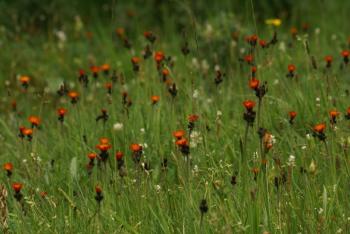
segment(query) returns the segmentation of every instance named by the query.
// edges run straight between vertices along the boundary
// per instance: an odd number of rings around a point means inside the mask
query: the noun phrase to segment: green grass
[[[262,1],[224,1],[217,3],[173,1],[155,6],[149,3],[140,6],[139,1],[125,3],[104,1],[110,8],[104,11],[102,5],[91,2],[74,4],[80,12],[63,0],[41,6],[32,1],[33,13],[20,15],[21,9],[31,7],[23,2],[4,2],[0,6],[5,11],[0,29],[1,62],[0,67],[1,112],[0,123],[0,165],[10,161],[14,167],[10,178],[4,169],[0,175],[1,182],[9,192],[6,201],[8,208],[8,233],[296,233],[350,233],[349,180],[349,167],[350,121],[344,116],[349,105],[350,65],[344,65],[341,50],[349,49],[346,16],[349,3],[311,1],[306,2],[273,1],[269,4]],[[258,103],[258,99],[248,85],[252,67],[242,60],[251,47],[243,38],[254,33],[269,42],[275,29],[278,33],[278,43],[264,50],[258,45],[254,51],[255,64],[258,68],[257,79],[267,83],[268,90],[262,101],[259,126],[256,118],[253,127],[249,127],[246,144],[244,138],[246,128],[243,101],[250,99]],[[140,60],[140,72],[134,72],[130,61],[133,55],[142,57],[141,51],[149,42],[142,36],[145,30],[152,30],[158,38],[151,49],[172,57],[175,66],[166,65],[179,91],[174,99],[157,70],[153,56]],[[181,129],[188,131],[188,117],[192,114],[199,115],[190,144],[190,164],[175,144],[174,131]],[[87,171],[88,153],[100,151],[96,147],[101,137],[108,137],[112,146],[107,162],[98,167],[96,159],[90,176]],[[39,129],[34,129],[33,140],[19,139],[19,126],[31,127],[28,118],[32,114],[42,119]],[[258,128],[264,128],[277,139],[268,152],[261,151]],[[60,97],[56,92],[64,80],[71,89],[80,93],[79,103],[72,105],[67,95]],[[111,66],[110,76],[99,73],[98,79],[93,79],[89,66],[107,63]],[[326,144],[312,135],[313,125],[326,122]],[[130,147],[132,143],[143,144],[143,150],[140,165],[135,164]],[[124,27],[127,38],[132,42],[132,49],[126,49],[115,33],[116,27]],[[126,176],[120,177],[115,156],[116,151],[123,151]],[[264,19],[280,16],[283,24],[276,29],[264,24]],[[21,202],[16,201],[12,187],[13,182],[23,183]],[[87,89],[78,82],[79,69],[84,69],[90,79]],[[119,75],[109,95],[104,87],[105,83],[110,82],[113,69]],[[222,84],[215,85],[215,65],[225,74]],[[56,111],[61,106],[68,110],[62,125],[58,120]],[[25,92],[19,81],[19,75],[28,75],[31,79]],[[126,90],[133,104],[126,110],[122,102],[122,94]],[[95,121],[102,109],[106,109],[110,118],[104,123]],[[288,64],[296,65],[296,78],[286,78]],[[340,112],[335,125],[330,123],[329,111],[335,109]],[[103,200],[97,204],[95,188],[98,184],[102,189]],[[204,198],[209,208],[201,220],[200,204]],[[185,42],[189,42],[190,54],[184,57],[180,48]],[[329,54],[334,58],[331,68],[327,69],[324,57]],[[293,125],[289,123],[288,111],[298,112]],[[297,39],[293,39],[289,31],[295,25],[299,31]],[[35,23],[41,13],[49,17],[41,24]],[[59,41],[56,31],[64,31],[66,41]],[[151,95],[161,96],[157,104],[151,105]],[[233,41],[231,34],[239,30],[239,41]],[[81,29],[74,18],[80,14],[83,24]],[[308,31],[302,32],[301,25],[306,22],[310,24]],[[117,130],[113,127],[117,123],[122,123],[124,128]],[[140,166],[144,163],[151,165],[147,172]],[[136,16],[127,17],[127,10],[132,10]],[[17,109],[13,110],[10,103],[16,100]],[[161,166],[164,159],[168,161],[166,170]],[[311,56],[316,61],[317,69],[313,68]],[[306,41],[311,49],[308,55],[305,45]],[[290,163],[291,155],[295,156],[295,163]],[[231,184],[232,176],[236,177],[236,184]],[[93,33],[91,38],[86,36],[87,31]],[[253,169],[259,169],[255,179]],[[267,159],[266,168],[261,161]],[[276,178],[280,181],[277,189]]]

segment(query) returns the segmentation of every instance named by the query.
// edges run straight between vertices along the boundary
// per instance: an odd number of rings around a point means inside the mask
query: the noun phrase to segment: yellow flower
[[[274,19],[269,19],[265,20],[265,23],[268,25],[272,25],[276,27],[280,26],[282,23],[281,19],[276,18]]]

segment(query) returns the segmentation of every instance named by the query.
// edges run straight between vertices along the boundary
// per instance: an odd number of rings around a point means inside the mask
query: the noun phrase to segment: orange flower
[[[94,65],[95,66],[91,66],[90,69],[92,73],[97,74],[100,70],[100,68],[99,67]]]
[[[109,139],[107,137],[103,137],[99,139],[100,144],[109,144]]]
[[[248,111],[252,110],[255,105],[255,102],[250,100],[247,100],[243,102],[244,107],[248,110],[246,111]]]
[[[255,167],[251,169],[253,170],[251,171],[254,173],[255,177],[259,172],[260,171],[259,168]]]
[[[314,132],[321,134],[323,133],[326,127],[327,126],[323,123],[319,123],[321,124],[316,124],[313,128]]]
[[[25,76],[20,76],[19,80],[22,85],[28,85],[30,81],[30,77],[23,75]]]
[[[112,148],[112,145],[108,143],[104,144],[101,143],[99,144],[95,147],[101,151],[105,152]]]
[[[16,182],[12,184],[12,187],[15,192],[18,193],[20,192],[23,186],[21,183]]]
[[[245,61],[249,64],[251,64],[252,63],[254,59],[253,55],[249,54],[250,55],[246,55],[244,58]]]
[[[165,57],[164,53],[162,51],[159,51],[155,52],[154,58],[157,63],[163,62],[162,61]]]
[[[249,85],[251,89],[256,90],[258,89],[260,81],[257,79],[253,77],[249,82]]]
[[[142,151],[142,146],[140,144],[134,143],[130,145],[130,149],[135,153],[135,152],[139,152]]]
[[[94,160],[97,156],[97,154],[95,153],[90,153],[89,152],[88,157],[90,160]]]
[[[95,192],[98,194],[101,194],[102,192],[102,191],[101,187],[97,185],[95,188]]]
[[[70,91],[68,94],[68,95],[71,99],[71,103],[73,104],[76,103],[79,97],[79,93],[75,91]]]
[[[62,117],[67,113],[67,109],[63,108],[58,108],[57,110],[57,114],[61,117]]]
[[[33,125],[31,126],[36,127],[40,124],[41,120],[39,117],[35,116],[30,116],[28,119],[28,121]]]
[[[124,155],[123,152],[119,151],[117,152],[116,153],[116,158],[118,161],[122,159]]]
[[[350,116],[350,107],[348,107],[347,110],[347,115]]]
[[[4,170],[8,172],[12,172],[13,168],[13,164],[9,162],[5,163],[3,166]]]
[[[141,60],[139,57],[135,56],[131,58],[131,62],[134,64],[138,64]]]
[[[296,66],[292,64],[289,64],[288,66],[288,70],[291,74],[292,73],[296,70]]]
[[[191,124],[192,123],[196,122],[199,118],[199,116],[195,114],[191,114],[190,116],[189,114],[188,120]]]
[[[112,89],[112,84],[113,86],[112,82],[108,82],[105,84],[105,88],[109,90]]]
[[[188,146],[188,140],[185,138],[180,138],[182,139],[178,139],[175,143],[176,145],[181,147],[184,146]]]
[[[125,33],[125,29],[121,27],[120,27],[115,30],[115,31],[118,37],[124,37]]]
[[[329,113],[331,118],[335,118],[341,114],[339,112],[335,110],[331,110]]]
[[[350,53],[348,50],[343,50],[341,53],[342,57],[347,58],[349,57]]]
[[[292,27],[290,30],[290,32],[294,38],[297,34],[298,32],[298,31],[296,27]]]
[[[333,59],[334,58],[330,55],[326,55],[328,56],[325,56],[324,60],[328,63],[332,63]]]
[[[166,68],[165,67],[162,71],[163,76],[168,76],[170,73],[170,71]]]
[[[160,96],[155,95],[151,96],[151,98],[152,104],[156,104],[160,99]]]
[[[178,130],[173,132],[173,136],[178,139],[180,139],[187,133],[183,130]]]
[[[26,136],[32,136],[33,132],[33,129],[29,128],[25,128],[24,130],[23,128],[23,134]]]
[[[290,118],[290,121],[293,121],[297,115],[297,112],[293,111],[290,111],[288,114]]]
[[[267,46],[267,42],[266,41],[261,39],[260,41],[259,39],[259,45],[263,48],[265,48]]]
[[[104,64],[101,66],[101,70],[105,72],[109,71],[110,69],[110,65],[108,64]]]

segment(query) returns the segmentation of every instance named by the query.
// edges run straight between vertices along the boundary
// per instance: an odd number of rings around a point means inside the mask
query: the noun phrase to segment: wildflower
[[[100,203],[103,199],[102,191],[101,187],[97,185],[95,188],[95,192],[96,194],[95,199],[98,203],[99,205]]]
[[[333,57],[329,55],[327,55],[327,57],[326,55],[324,59],[326,62],[326,67],[329,68],[330,68],[333,60]]]
[[[199,118],[199,116],[194,114],[190,114],[192,115],[189,115],[188,120],[189,121],[188,126],[190,133],[191,135],[191,132],[194,128],[195,127],[195,123]]]
[[[258,39],[257,35],[253,34],[253,35],[247,37],[246,39],[249,44],[253,47],[255,47]]]
[[[256,90],[260,87],[259,86],[260,81],[254,77],[249,81],[249,85],[251,89]]]
[[[296,27],[292,27],[290,30],[290,32],[292,36],[293,40],[294,38],[295,40],[298,33],[298,31]]]
[[[123,129],[123,123],[115,123],[113,126],[113,130],[115,131],[119,131]]]
[[[270,25],[277,27],[281,25],[282,23],[281,19],[275,18],[271,19],[267,19],[265,20],[265,24]]]
[[[341,115],[340,114],[339,112],[335,110],[331,110],[329,113],[330,117],[330,123],[332,124],[336,124],[336,120],[337,116]]]
[[[121,27],[120,27],[115,30],[116,34],[119,38],[124,38],[125,34],[125,29]]]
[[[58,120],[62,123],[63,123],[65,115],[66,115],[67,111],[67,109],[63,108],[58,108],[57,111],[58,116]]]
[[[88,77],[85,72],[85,71],[81,69],[80,68],[79,73],[78,79],[80,83],[82,83],[86,88],[88,85],[88,81],[89,83]]]
[[[8,162],[4,164],[3,167],[6,172],[8,177],[10,177],[12,174],[13,168],[13,164],[9,162]]]
[[[68,95],[71,99],[71,103],[73,104],[77,103],[79,97],[79,93],[74,91],[70,91],[68,94]]]
[[[249,81],[249,84],[250,88],[254,90],[255,91],[255,95],[260,99],[262,99],[264,95],[265,95],[267,91],[267,86],[266,88],[267,82],[266,82],[262,85],[260,85],[260,81],[254,77]]]
[[[152,94],[151,99],[153,105],[157,104],[160,99],[160,96],[154,95],[153,96]]]
[[[346,119],[350,120],[350,107],[348,107],[347,110],[345,117]]]
[[[252,126],[254,122],[256,116],[256,112],[252,110],[255,105],[255,102],[250,100],[247,100],[243,102],[244,107],[246,108],[246,112],[243,115],[243,120],[244,118],[245,122],[246,120],[248,125]]]
[[[23,88],[26,89],[29,87],[30,77],[28,76],[20,76],[19,80]]]
[[[140,66],[139,64],[141,59],[138,57],[134,56],[134,58],[133,56],[131,60],[133,68],[133,69],[135,72],[139,71],[140,67]]]
[[[26,128],[25,126],[20,126],[19,129],[19,133],[18,135],[22,140],[25,136],[24,132]]]
[[[252,64],[254,59],[253,55],[249,54],[244,57],[244,61],[248,63],[250,66]]]
[[[103,71],[106,76],[109,74],[110,69],[110,65],[108,64],[103,64],[100,69]]]
[[[155,62],[156,60],[157,65],[159,65],[165,58],[165,56],[163,52],[161,51],[156,51],[154,57]]]
[[[102,138],[101,137],[100,142],[97,146],[96,144],[96,148],[100,150],[99,158],[104,162],[108,159],[109,153],[108,155],[108,150],[112,148],[112,146],[109,142],[108,138]]]
[[[341,54],[343,58],[344,63],[347,64],[349,62],[349,58],[350,52],[347,50],[343,50],[341,53]]]
[[[174,137],[179,140],[180,139],[184,137],[186,133],[184,130],[176,130],[178,131],[174,131],[173,134]]]
[[[107,90],[108,94],[111,94],[112,92],[112,86],[113,86],[112,82],[107,82],[106,84],[105,82],[105,87]]]
[[[295,166],[295,156],[294,155],[290,155],[288,159],[287,165],[293,167]]]
[[[27,137],[28,141],[31,141],[32,140],[33,130],[34,129],[28,128],[23,128],[25,129],[21,130],[23,134],[23,135]]]
[[[33,128],[38,127],[41,122],[41,119],[39,117],[35,116],[30,116],[28,119],[28,121],[31,123],[32,127]]]
[[[134,143],[130,145],[130,148],[132,152],[132,157],[135,163],[139,163],[141,159],[143,148],[140,144]]]
[[[98,73],[100,70],[101,69],[97,66],[94,65],[90,67],[90,69],[93,74],[93,76],[95,79],[98,78]]]
[[[166,81],[168,76],[169,76],[170,72],[169,69],[165,68],[162,70],[162,79],[164,83]]]
[[[224,75],[225,77],[225,73],[223,73],[219,70],[216,70],[216,75],[215,80],[214,80],[216,85],[219,85],[223,80]]]
[[[103,120],[104,123],[108,120],[109,116],[106,109],[101,109],[101,115],[97,116],[96,118],[96,122],[100,121],[98,120]]]
[[[17,201],[20,202],[23,196],[21,193],[21,191],[23,187],[24,186],[20,183],[16,182],[12,184],[12,187],[15,192],[14,196]]]
[[[256,74],[257,70],[257,67],[256,66],[252,66],[251,69],[252,77],[254,78]]]
[[[286,76],[290,78],[293,78],[295,74],[294,73],[296,69],[296,66],[292,64],[289,64],[288,67],[288,74]]]
[[[324,141],[326,138],[324,131],[326,129],[326,125],[323,123],[319,123],[321,124],[316,124],[313,128],[313,136],[319,138],[319,140]]]
[[[190,152],[189,144],[187,139],[183,137],[179,139],[175,142],[175,143],[179,148],[182,154],[185,154],[183,155],[188,156]]]
[[[123,152],[119,151],[117,151],[115,155],[117,161],[117,165],[118,169],[122,169],[120,168],[124,166],[124,162],[123,157],[124,156]]]
[[[260,168],[255,167],[251,169],[253,170],[252,171],[254,176],[254,180],[256,181],[257,180],[257,176],[260,170],[258,169]]]
[[[155,39],[156,41],[156,36],[152,33],[154,32],[149,31],[145,31],[143,34],[144,36],[149,42],[154,43]]]
[[[293,122],[296,116],[297,116],[297,112],[293,111],[291,111],[288,113],[289,117],[289,123],[292,124],[293,124]]]
[[[262,48],[266,48],[268,44],[267,43],[265,40],[261,39],[259,40],[259,44]]]

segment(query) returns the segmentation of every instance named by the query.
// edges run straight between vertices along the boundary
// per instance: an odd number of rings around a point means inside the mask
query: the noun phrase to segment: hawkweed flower
[[[327,57],[326,55],[324,59],[326,63],[326,68],[330,68],[332,64],[333,60],[333,57],[331,55],[327,55]]]
[[[257,77],[256,76],[257,68],[256,66],[252,66],[251,69],[251,73],[253,78]]]
[[[132,158],[135,163],[139,164],[141,160],[143,149],[142,145],[135,143],[134,143],[130,145],[130,149],[132,152]]]
[[[250,79],[249,83],[249,87],[253,90],[255,91],[256,98],[257,96],[260,101],[263,97],[264,97],[267,92],[267,82],[266,82],[262,85],[260,85],[260,81],[254,77]]]
[[[117,168],[120,169],[124,166],[124,162],[123,158],[124,156],[123,152],[119,151],[117,151],[115,155],[115,157],[117,161]]]
[[[253,90],[257,91],[259,87],[260,81],[253,76],[251,80],[250,78],[249,85],[249,87]],[[255,75],[255,72],[254,73]]]
[[[316,124],[313,128],[313,136],[318,138],[319,140],[324,141],[325,141],[326,137],[325,133],[324,132],[326,128],[326,125],[323,123],[319,123],[321,124]]]
[[[195,126],[195,122],[197,122],[199,118],[199,116],[195,114],[192,114],[188,116],[188,122],[189,120],[188,125],[189,133],[191,136],[191,133],[193,130]]]
[[[165,68],[163,68],[162,73],[162,79],[164,83],[167,79],[170,73],[169,69]]]
[[[125,37],[125,29],[121,27],[120,27],[116,29],[115,32],[117,36],[117,37],[121,39]]]
[[[130,98],[128,93],[126,92],[122,92],[122,103],[123,105],[126,109],[132,105],[132,102]]]
[[[336,124],[336,119],[340,114],[341,113],[335,110],[331,110],[329,113],[330,117],[330,123],[333,124],[331,125]]]
[[[19,80],[22,86],[25,90],[29,87],[30,77],[28,76],[20,76]]]
[[[100,69],[101,69],[105,76],[108,76],[110,71],[110,65],[108,64],[103,64]]]
[[[151,98],[152,105],[154,105],[158,103],[160,99],[160,96],[154,95],[152,95]]]
[[[109,116],[106,109],[101,109],[101,113],[100,115],[96,117],[96,122],[100,121],[101,119],[104,123],[108,120]]]
[[[131,58],[131,61],[133,68],[134,71],[137,72],[140,70],[140,63],[141,59],[139,57],[135,56]]]
[[[79,98],[79,93],[75,91],[70,91],[68,94],[69,98],[70,96],[71,102],[72,104],[76,104]]]
[[[58,120],[62,123],[64,122],[64,118],[67,112],[67,109],[60,107],[62,108],[58,108],[57,111],[58,116]]]
[[[349,58],[350,52],[347,50],[343,50],[341,53],[341,54],[343,58],[344,63],[347,64],[348,64],[349,60]]]
[[[95,199],[98,203],[100,206],[100,203],[103,199],[104,197],[103,196],[101,187],[97,185],[95,188],[95,194],[96,192]]]
[[[11,103],[11,108],[13,112],[16,112],[17,110],[17,104],[16,100],[13,100]]]
[[[250,126],[252,126],[254,122],[256,116],[256,112],[253,109],[254,105],[255,107],[255,102],[250,100],[247,100],[243,102],[244,107],[246,108],[246,112],[243,114],[243,118],[247,123]]]
[[[92,74],[95,79],[98,78],[98,74],[100,70],[101,69],[97,66],[94,65],[90,67],[90,69],[92,73]]]
[[[260,169],[256,167],[253,167],[255,168],[251,168],[253,169],[251,170],[253,174],[254,177],[253,177],[256,182],[257,178],[257,177],[260,171]]]
[[[154,57],[154,59],[157,65],[157,67],[158,71],[161,67],[161,65],[163,61],[165,58],[165,56],[163,52],[161,51],[156,51]]]
[[[12,187],[15,193],[14,195],[15,199],[19,202],[22,200],[23,196],[21,192],[21,191],[23,187],[24,186],[20,183],[16,182],[12,184]]]
[[[254,59],[253,55],[249,54],[245,56],[244,59],[244,60],[247,64],[252,65],[254,60]]]
[[[291,78],[293,78],[295,75],[296,66],[292,64],[289,64],[288,67],[288,72],[286,76],[286,77]]]
[[[88,77],[84,70],[82,69],[80,69],[79,72],[79,76],[78,78],[79,82],[83,84],[85,88],[86,87],[88,86],[88,81],[89,83]]]
[[[215,79],[214,81],[217,87],[221,82],[222,84],[223,78],[225,75],[225,73],[222,73],[219,68],[218,70],[217,68],[216,73]]]
[[[93,153],[90,153],[87,155],[89,159],[89,161],[87,165],[86,166],[87,171],[88,175],[91,175],[92,174],[92,170],[95,164],[95,159],[97,158],[97,154],[92,152]]]
[[[262,49],[263,47],[263,49],[268,47],[268,45],[266,41],[267,40],[260,39],[259,41],[259,45],[260,45]]]
[[[178,140],[182,138],[186,135],[186,132],[183,130],[177,130],[173,132],[173,136]]]
[[[39,127],[40,123],[41,123],[41,119],[39,117],[35,116],[30,116],[28,119],[28,120],[31,124],[32,128],[36,128]]]
[[[112,146],[109,142],[109,139],[107,138],[100,138],[100,142],[97,146],[96,144],[96,148],[100,150],[99,158],[100,158],[102,162],[106,162],[107,160],[109,155],[108,150],[112,148]]]
[[[292,27],[290,30],[291,35],[293,39],[296,39],[298,32],[297,28],[296,27]]]
[[[26,128],[25,126],[20,126],[19,128],[19,132],[18,136],[22,139],[26,136],[25,135],[24,133]]]
[[[189,143],[187,139],[183,137],[175,141],[175,143],[179,148],[182,154],[187,157],[189,155],[190,151]]]
[[[12,177],[11,176],[13,172],[13,164],[9,162],[8,162],[4,164],[3,167],[3,168],[6,172],[8,177]]]
[[[153,44],[155,42],[156,38],[156,36],[152,33],[154,32],[149,31],[145,31],[143,34],[146,39]]]
[[[290,111],[289,113],[288,111],[289,119],[289,123],[292,124],[294,123],[294,119],[296,118],[297,114],[298,113],[294,111]]]
[[[108,94],[112,94],[112,86],[113,86],[112,82],[107,82],[106,84],[105,82],[105,87],[107,91]]]
[[[20,132],[19,137],[23,139],[25,137],[27,137],[27,140],[30,141],[32,140],[33,136],[33,129],[29,128],[27,128],[22,126],[19,128]]]
[[[255,47],[257,43],[258,37],[258,36],[254,34],[250,36],[248,36],[246,37],[246,41],[253,47]]]
[[[348,107],[347,110],[346,115],[345,113],[345,118],[349,120],[350,120],[350,107]]]
[[[149,44],[147,44],[142,52],[144,60],[145,59],[147,59],[152,56],[152,52],[151,48]]]

